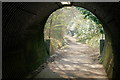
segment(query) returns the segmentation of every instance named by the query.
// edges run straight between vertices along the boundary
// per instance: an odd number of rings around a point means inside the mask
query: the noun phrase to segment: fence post
[[[100,41],[100,55],[102,58],[104,47],[105,41],[106,40],[102,39]]]
[[[47,39],[45,40],[46,48],[48,55],[50,55],[50,39]]]

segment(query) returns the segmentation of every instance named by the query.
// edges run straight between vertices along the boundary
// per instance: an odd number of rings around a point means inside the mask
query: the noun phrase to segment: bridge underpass
[[[49,15],[54,11],[58,9],[63,7],[63,5],[61,3],[57,2],[58,3],[52,2],[42,2],[38,3],[36,2],[34,3],[2,3],[2,16],[3,23],[2,27],[3,35],[3,45],[2,43],[3,50],[3,54],[2,52],[3,58],[3,71],[2,73],[3,79],[6,78],[24,78],[33,72],[49,58],[49,56],[46,50],[44,40],[44,36],[43,32],[44,30],[44,26]],[[120,56],[119,52],[120,52],[119,44],[120,44],[119,38],[120,36],[119,27],[120,19],[119,21],[120,16],[119,13],[120,7],[119,3],[82,3],[73,2],[72,5],[75,6],[83,7],[83,8],[87,9],[96,15],[104,24],[104,26],[103,26],[107,36],[106,37],[107,42],[105,45],[105,58],[102,64],[103,64],[104,67],[107,74],[108,78],[118,80],[120,79],[119,75],[120,69]]]

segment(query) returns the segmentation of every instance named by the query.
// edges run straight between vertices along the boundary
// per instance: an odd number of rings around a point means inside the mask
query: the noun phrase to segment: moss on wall
[[[105,46],[104,55],[102,59],[103,65],[107,73],[108,77],[108,78],[112,78],[113,68],[112,70],[113,66],[113,58],[112,47],[110,42],[106,42]]]
[[[4,74],[3,79],[6,78],[22,78],[26,76],[31,72],[37,68],[44,62],[45,62],[48,56],[47,52],[46,51],[44,40],[42,37],[44,36],[39,34],[42,34],[42,32],[36,31],[34,32],[33,30],[30,34],[29,32],[30,36],[28,34],[27,38],[28,36],[28,40],[27,40],[25,45],[23,46],[26,46],[21,49],[23,50],[13,51],[15,52],[10,52],[9,55],[6,56],[6,59],[3,60],[5,64],[3,66],[3,72],[4,70],[3,76]]]
[[[46,50],[45,43],[44,42],[43,35],[40,34],[44,34],[38,30],[35,32],[34,33],[32,36],[31,34],[32,38],[28,39],[26,49],[26,55],[27,53],[26,58],[27,59],[26,62],[29,66],[28,67],[29,70],[28,71],[30,72],[34,70],[39,67],[42,63],[44,63],[49,56]]]

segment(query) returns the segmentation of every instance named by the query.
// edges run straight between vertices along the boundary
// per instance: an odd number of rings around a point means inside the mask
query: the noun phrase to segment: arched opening
[[[83,49],[83,54],[82,51],[84,44],[79,45],[76,45],[79,44],[80,43],[74,43],[75,38],[78,38],[78,41],[81,42],[89,44],[92,40],[94,44],[90,44],[92,45],[91,46],[95,45],[94,47],[95,49],[97,46],[97,50],[99,48],[102,49],[99,54],[101,62],[102,62],[103,56],[104,56],[103,51],[105,51],[104,45],[105,37],[103,37],[104,35],[107,36],[107,32],[103,33],[103,26],[102,22],[100,22],[98,18],[90,12],[87,10],[83,8],[73,6],[71,7],[65,7],[61,9],[56,11],[52,14],[50,16],[47,21],[46,25],[45,26],[44,32],[44,36],[46,43],[47,50],[48,54],[53,56],[56,52],[59,56],[54,56],[54,58],[57,57],[59,60],[59,58],[60,54],[59,53],[64,53],[63,55],[66,56],[65,53],[68,55],[69,55],[69,57],[70,58],[60,58],[60,60],[63,60],[63,62],[67,62],[65,64],[63,63],[63,65],[59,64],[57,64],[61,66],[54,67],[57,66],[54,64],[50,67],[49,68],[57,73],[60,73],[60,69],[62,72],[62,69],[65,70],[72,70],[73,68],[73,72],[77,70],[77,69],[74,68],[78,68],[78,70],[80,70],[84,69],[83,72],[85,74],[84,72],[88,73],[88,75],[93,74],[95,79],[99,76],[100,77],[100,78],[105,78],[106,75],[104,71],[103,69],[103,75],[105,75],[105,76],[101,76],[101,77],[99,75],[100,66],[102,66],[98,63],[94,65],[89,65],[92,63],[88,61],[92,59],[85,59],[83,58],[88,58],[88,55],[87,57],[83,57],[87,55],[84,55],[85,54],[90,54],[91,52],[89,53],[89,49],[87,53],[87,47],[84,51]],[[64,75],[67,72],[63,71],[63,76],[65,78],[73,77],[76,78],[81,77],[85,78],[84,75],[83,74],[79,73],[74,74],[70,72],[68,72],[68,75]],[[91,68],[93,67],[98,68],[99,66],[98,73],[98,74],[96,72],[91,70],[92,71],[87,70],[88,67]],[[72,52],[69,51],[70,49],[64,49],[63,49],[63,45],[65,47],[66,45],[64,44],[68,44],[71,49],[74,47],[73,51],[74,52],[70,51]],[[87,68],[81,68],[85,65],[82,65],[82,67],[79,67],[78,63],[87,64]],[[71,53],[75,54],[77,53],[78,55],[72,56],[71,58],[70,56]],[[94,56],[98,58],[98,54],[92,54],[93,58]],[[97,42],[98,43],[94,43],[94,40],[96,37],[97,40],[98,38]],[[68,10],[67,15],[66,15],[62,15],[64,14],[66,10]],[[69,73],[77,76],[67,76],[69,75]],[[77,21],[76,18],[79,20],[78,23],[74,23]],[[61,50],[60,52],[58,50],[58,53],[56,51],[61,48]],[[52,77],[47,75],[46,74],[47,78]],[[102,43],[102,47],[101,44],[100,46],[100,41],[104,43]],[[75,49],[76,51],[78,47],[78,51],[79,52],[75,52]],[[88,78],[93,78],[93,76],[89,77],[85,77]],[[63,35],[68,35],[66,34],[70,35],[67,37]],[[71,63],[72,61],[72,64],[66,64],[70,62]],[[68,43],[66,43],[70,40],[70,44]],[[76,63],[78,65],[71,65]],[[71,45],[71,42],[74,44],[74,45]],[[56,60],[56,63],[60,63],[59,61],[57,62]],[[80,48],[79,47],[82,45],[83,45],[81,48]],[[66,21],[67,23],[62,23]],[[41,77],[40,75],[36,77]],[[63,11],[63,13],[59,12],[62,11]],[[67,16],[68,20],[65,17]],[[64,52],[62,49],[63,50],[67,50]],[[98,76],[96,76],[95,77],[96,73]],[[81,36],[85,36],[85,37],[81,37]],[[69,38],[68,40],[65,38]],[[82,50],[80,51],[79,51],[79,49],[80,49]],[[79,53],[82,53],[83,55],[80,54]],[[75,56],[79,56],[78,58]],[[44,77],[42,74],[42,73],[40,74]],[[81,74],[79,75],[75,75],[77,74]],[[86,37],[86,35],[87,35],[89,36]],[[63,16],[65,16],[64,17],[60,17]],[[74,41],[71,41],[72,39]],[[73,46],[72,48],[70,46]],[[73,57],[74,57],[73,60],[72,57]],[[98,66],[98,67],[94,67],[96,66]],[[55,68],[57,69],[53,70]],[[100,75],[102,75],[101,72]],[[69,36],[71,35],[72,37]],[[79,55],[81,55],[81,58],[80,56]],[[62,66],[61,68],[59,67]],[[61,20],[62,18],[62,22]],[[103,39],[101,40],[99,39]],[[67,42],[65,42],[66,40]],[[52,69],[50,68],[54,68]],[[76,26],[78,27],[75,27]],[[96,27],[98,28],[95,28]],[[90,33],[91,32],[93,33]],[[97,35],[94,35],[95,34]],[[72,67],[73,66],[75,67]],[[49,69],[48,70],[49,72]],[[44,75],[44,72],[43,73]]]
[[[93,32],[93,30],[96,30],[96,31],[94,31],[94,33],[91,34],[99,34],[100,33],[100,35],[96,35],[99,36],[99,39],[101,38],[102,39],[104,38],[105,39],[105,36],[107,34],[107,32],[104,32],[104,30],[103,30],[103,25],[102,22],[100,22],[100,20],[94,15],[90,12],[89,11],[83,8],[79,8],[79,7],[73,7],[73,6],[72,7],[66,7],[66,10],[70,11],[66,13],[64,12],[65,10],[63,10],[63,8],[60,11],[58,10],[54,12],[53,14],[51,14],[51,16],[49,16],[48,20],[47,20],[47,23],[46,23],[45,29],[44,29],[44,34],[46,35],[44,37],[45,37],[45,39],[50,39],[50,36],[52,34],[52,31],[51,30],[57,28],[58,27],[62,29],[62,26],[65,26],[63,27],[64,28],[64,32],[62,34],[69,34],[70,35],[71,34],[73,36],[77,38],[80,37],[79,39],[79,41],[82,41],[83,43],[87,43],[87,41],[86,40],[88,40],[88,37],[90,37],[91,35],[90,34],[88,35],[88,33]],[[88,37],[86,37],[86,39],[81,37],[81,36],[79,36],[79,35],[85,35],[85,34],[82,34],[86,32],[87,35],[88,35]],[[97,46],[95,46],[93,45],[94,47],[97,47],[97,48],[99,47],[99,41],[97,41],[97,44],[96,44]],[[73,21],[68,21],[66,22],[65,20],[69,19]],[[81,29],[79,28],[80,27],[80,25],[82,25],[83,29]],[[61,19],[60,19],[60,21],[59,21],[59,18],[62,18],[62,20],[63,22],[61,22]],[[57,24],[55,24],[53,22],[55,22],[55,19],[56,19],[56,22]],[[72,9],[70,9],[70,8],[73,8],[74,11],[72,11]],[[75,11],[74,9],[76,9],[76,13],[74,12]],[[75,34],[78,34],[79,31],[79,35],[75,35]],[[77,10],[78,8],[82,10]],[[96,29],[94,27],[98,27],[98,29],[96,28]],[[86,26],[86,30],[85,27],[83,27],[83,26]],[[89,27],[91,23],[91,27]],[[75,22],[77,22],[77,25],[76,24]],[[86,25],[83,25],[83,24],[86,24]],[[72,28],[72,25],[74,25]],[[77,27],[74,27],[74,26],[77,26]],[[67,8],[69,8],[69,9],[67,9]],[[61,12],[61,14],[59,12]],[[80,16],[82,16],[81,18]],[[79,30],[77,30],[79,28]],[[81,30],[83,30],[82,32]],[[63,17],[60,17],[63,16]],[[80,31],[81,31],[81,34]],[[91,46],[92,46],[92,43]],[[62,12],[62,11],[64,11]],[[80,11],[82,11],[80,12]],[[67,14],[65,15],[65,14]],[[73,16],[71,17],[71,16]],[[78,18],[76,19],[76,18]],[[80,19],[82,19],[80,20]],[[75,21],[75,20],[77,20]],[[85,20],[83,21],[83,20]],[[83,23],[81,24],[81,23]],[[52,27],[52,26],[54,26]],[[66,33],[65,32],[66,31]],[[89,32],[89,31],[91,31]],[[69,33],[69,32],[71,32]],[[59,36],[59,37],[61,37]],[[71,10],[71,11],[70,10]],[[78,11],[78,12],[77,11]],[[72,14],[72,15],[71,14]],[[78,15],[79,15],[79,16]],[[79,17],[79,18],[78,17]],[[56,18],[57,18],[57,19]],[[72,18],[72,19],[71,18]],[[74,18],[74,19],[73,19]],[[52,24],[53,23],[53,24]],[[89,25],[88,24],[89,24]],[[70,27],[71,26],[71,27]],[[93,28],[92,28],[93,27]],[[89,35],[90,35],[90,36]],[[93,37],[93,36],[92,36]],[[81,39],[80,39],[81,38]]]

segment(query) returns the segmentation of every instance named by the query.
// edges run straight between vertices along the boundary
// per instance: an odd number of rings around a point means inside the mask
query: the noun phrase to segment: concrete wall
[[[2,43],[3,49],[3,78],[9,78],[9,77],[13,78],[24,77],[29,73],[34,70],[46,60],[48,56],[45,45],[44,40],[44,36],[43,32],[44,28],[44,25],[49,15],[54,11],[62,7],[63,6],[59,3],[55,3],[49,2],[51,3],[44,2],[46,3],[43,2],[39,3],[2,3],[3,17],[2,16],[3,24],[3,45]],[[120,42],[119,40],[120,34],[119,30],[120,16],[118,11],[120,11],[120,4],[118,3],[78,3],[76,2],[72,4],[75,6],[79,6],[87,9],[92,12],[102,21],[104,25],[104,29],[106,32],[106,39],[105,54],[103,64],[109,77],[113,77],[117,79],[115,80],[118,80],[119,73],[120,59],[120,50],[119,46]]]
[[[48,16],[48,15],[53,11],[47,7],[54,5],[54,3],[49,3],[51,4],[45,3],[3,3],[3,78],[11,77],[12,78],[18,78],[26,76],[26,75],[34,70],[46,60],[48,56],[48,54],[46,51],[46,46],[45,48],[43,29],[44,29],[44,25]],[[58,6],[53,6],[53,8],[52,9],[56,8]],[[51,10],[51,12],[47,10],[45,9],[47,9]],[[43,13],[45,13],[46,11],[47,15]]]

